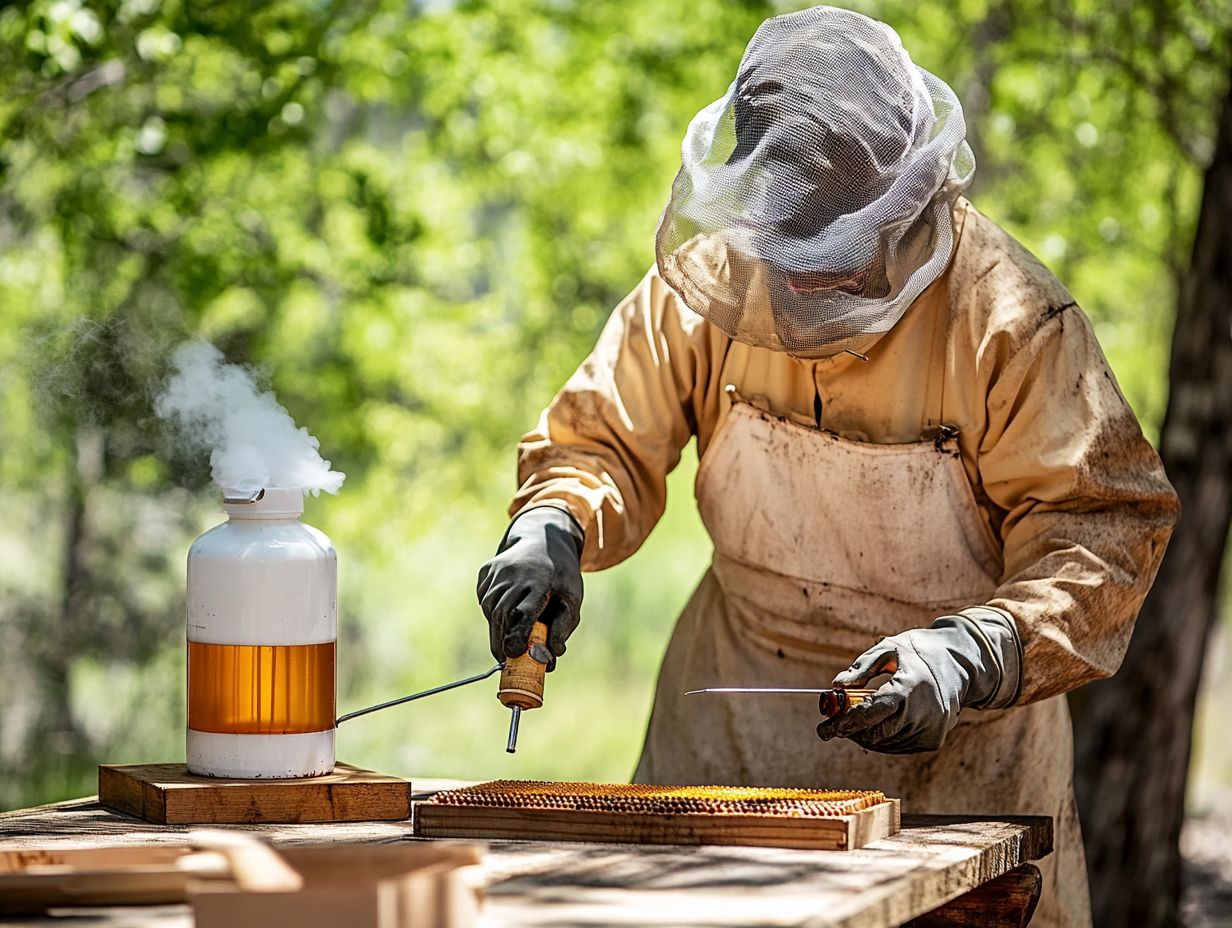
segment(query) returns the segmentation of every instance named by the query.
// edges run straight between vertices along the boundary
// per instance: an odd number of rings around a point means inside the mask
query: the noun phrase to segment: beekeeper
[[[691,437],[698,439],[697,503],[714,545],[713,562],[677,624],[663,664],[637,781],[880,788],[915,813],[1049,814],[1055,822],[1055,852],[1042,863],[1045,887],[1035,924],[1085,925],[1090,920],[1083,852],[1072,790],[1072,739],[1064,692],[1116,672],[1177,516],[1177,500],[1073,297],[1030,253],[960,196],[975,171],[961,108],[950,86],[912,63],[893,29],[853,12],[821,7],[768,20],[755,34],[726,95],[697,113],[683,142],[683,162],[657,232],[657,264],[614,312],[595,348],[519,446],[520,487],[498,554],[480,570],[479,593],[496,657],[525,653],[532,620],[547,621],[552,664],[579,621],[583,571],[614,566],[639,548],[665,509],[665,480]],[[795,697],[685,697],[686,689],[713,685],[856,686],[882,681],[875,697],[836,720],[821,720],[811,702]]]

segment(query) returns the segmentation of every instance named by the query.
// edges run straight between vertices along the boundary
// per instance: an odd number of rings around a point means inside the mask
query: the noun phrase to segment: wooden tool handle
[[[529,652],[535,645],[546,647],[548,627],[542,622],[537,621],[533,624],[528,644],[528,652],[518,657],[508,659],[501,673],[497,699],[504,705],[511,708],[533,709],[542,706],[546,667],[534,659]]]
[[[249,834],[218,830],[195,830],[188,833],[189,842],[195,847],[217,852],[225,857],[230,866],[232,876],[241,889],[255,891],[295,892],[303,888],[303,878],[269,845]]]
[[[840,688],[822,690],[819,700],[819,707],[820,713],[828,718],[835,718],[845,714],[848,710],[869,700],[878,690],[870,688]]]

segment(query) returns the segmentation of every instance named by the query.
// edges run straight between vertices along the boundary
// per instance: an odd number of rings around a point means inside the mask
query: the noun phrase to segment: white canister
[[[333,771],[335,760],[337,597],[337,555],[324,533],[302,523],[303,493],[299,488],[268,487],[256,490],[224,490],[224,507],[229,520],[199,536],[188,551],[187,591],[188,691],[187,767],[191,773],[228,778],[285,778],[324,775]]]

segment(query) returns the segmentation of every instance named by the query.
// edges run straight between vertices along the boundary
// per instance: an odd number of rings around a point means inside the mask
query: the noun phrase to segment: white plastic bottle
[[[335,762],[337,595],[337,555],[327,536],[298,520],[303,510],[302,489],[269,487],[256,490],[223,490],[228,521],[199,536],[189,550],[187,590],[188,691],[187,767],[191,773],[228,778],[283,778],[330,774]]]

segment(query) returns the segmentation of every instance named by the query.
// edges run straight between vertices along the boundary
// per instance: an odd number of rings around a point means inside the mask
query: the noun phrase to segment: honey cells
[[[885,802],[885,795],[879,791],[717,786],[665,786],[630,784],[499,780],[439,793],[431,800],[440,805],[472,807],[625,813],[634,814],[758,815],[800,817],[830,817],[851,814]]]

